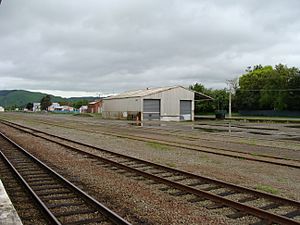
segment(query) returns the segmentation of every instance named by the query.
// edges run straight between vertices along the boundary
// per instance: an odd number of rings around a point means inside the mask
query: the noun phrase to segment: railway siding
[[[109,135],[117,137],[122,138],[147,142],[152,142],[169,146],[176,147],[193,151],[205,152],[206,153],[218,155],[227,157],[260,162],[276,165],[283,166],[300,169],[300,160],[296,159],[289,159],[282,157],[273,156],[261,154],[246,153],[241,151],[218,148],[188,144],[190,145],[180,143],[161,140],[142,136],[132,135],[120,134],[112,132],[100,132],[106,135]],[[5,120],[1,120],[4,124],[11,125],[16,125],[15,129],[16,128],[20,127],[26,130],[28,127],[15,123]],[[31,130],[39,133],[43,133],[49,136],[49,133],[33,128],[28,128]]]
[[[43,132],[43,135],[53,136],[52,138],[60,139],[60,141],[51,139],[51,138],[39,135],[38,135],[36,131],[31,134],[56,143],[73,150],[80,154],[84,154],[92,158],[100,160],[111,166],[117,170],[119,169],[133,172],[152,180],[169,185],[173,188],[179,189],[187,194],[193,194],[201,201],[208,199],[217,203],[217,205],[212,208],[228,206],[237,210],[237,212],[228,216],[232,218],[238,218],[250,214],[257,216],[266,220],[275,222],[281,224],[298,224],[300,223],[290,218],[299,218],[299,202],[294,201],[270,195],[223,182],[199,176],[152,163],[142,160],[110,152],[109,151],[85,144],[80,143],[54,135],[50,135]],[[95,149],[105,154],[105,157],[89,153],[68,144],[62,142],[62,141],[76,144]],[[263,206],[251,206],[251,202],[252,202],[258,199],[266,199],[268,200]],[[231,200],[229,196],[244,193],[252,195],[253,196],[244,196],[236,201]],[[288,212],[283,213],[286,209],[286,208],[281,212],[280,207],[293,206]],[[211,192],[219,189],[228,189],[216,194]],[[182,184],[186,181],[194,180],[187,184]],[[202,186],[208,184],[211,186],[203,188]],[[272,210],[277,213],[268,212],[268,210]],[[243,202],[245,204],[240,204],[239,202]]]
[[[81,224],[107,222],[105,224],[117,224],[128,225],[130,224],[115,213],[81,190],[60,175],[21,147],[1,133],[0,134],[1,151],[0,153],[2,158],[22,183],[24,188],[28,191],[47,217],[48,221],[52,224]]]

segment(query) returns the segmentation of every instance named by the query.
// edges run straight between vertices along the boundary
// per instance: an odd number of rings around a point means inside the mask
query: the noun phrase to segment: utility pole
[[[231,80],[227,80],[227,82],[226,82],[229,87],[229,108],[228,112],[229,114],[229,118],[233,117],[232,116],[232,92],[236,90],[238,86],[238,78],[235,78]]]
[[[231,88],[229,91],[229,117],[230,119],[232,115],[231,110]]]

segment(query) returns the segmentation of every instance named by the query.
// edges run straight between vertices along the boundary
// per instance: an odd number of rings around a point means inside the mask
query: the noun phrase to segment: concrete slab
[[[3,185],[2,181],[0,179],[0,225],[22,225],[21,219],[19,217],[14,207],[7,194]]]

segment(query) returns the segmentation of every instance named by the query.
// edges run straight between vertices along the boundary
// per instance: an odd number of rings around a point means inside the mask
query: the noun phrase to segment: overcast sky
[[[219,88],[225,87],[226,80],[242,75],[247,66],[256,64],[273,65],[280,63],[300,67],[300,0],[274,0],[270,1],[248,0],[119,0],[3,0],[0,6],[0,89],[46,90],[63,96],[116,93],[132,89],[176,85],[188,86],[196,82],[202,82],[206,87]]]

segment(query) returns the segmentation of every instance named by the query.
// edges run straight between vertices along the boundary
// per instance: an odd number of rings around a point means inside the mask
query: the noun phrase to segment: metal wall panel
[[[143,112],[149,112],[160,113],[160,100],[158,99],[144,99],[143,102]]]
[[[192,114],[192,101],[190,100],[180,100],[180,119],[183,120],[191,120]]]
[[[103,111],[106,112],[117,112],[136,111],[141,111],[141,99],[139,98],[126,98],[122,99],[104,99],[103,102]]]
[[[159,121],[160,117],[160,99],[144,99],[143,102],[143,119],[145,120],[158,119]]]
[[[191,112],[190,120],[193,120],[194,114],[194,92],[193,92],[181,87],[179,87],[142,97],[127,98],[113,99],[103,99],[103,117],[109,118],[113,115],[118,115],[118,117],[124,115],[124,112],[130,113],[128,112],[142,113],[142,119],[153,119],[157,119],[169,121],[169,120],[180,121],[180,100],[188,100],[192,101]],[[153,100],[160,101],[159,110],[157,110],[159,104],[156,104],[157,108],[154,110],[154,106],[149,109],[146,107],[144,110],[144,100]],[[150,110],[156,111],[154,115]]]
[[[146,120],[160,120],[160,114],[158,113],[143,113],[143,119]]]
[[[175,117],[176,115],[179,121],[180,113],[180,100],[194,100],[194,92],[188,90],[180,87],[154,94],[153,95],[145,96],[144,99],[161,99],[161,108],[160,110],[161,116],[166,117],[168,116]],[[192,111],[194,110],[193,107],[193,103],[192,106]]]

